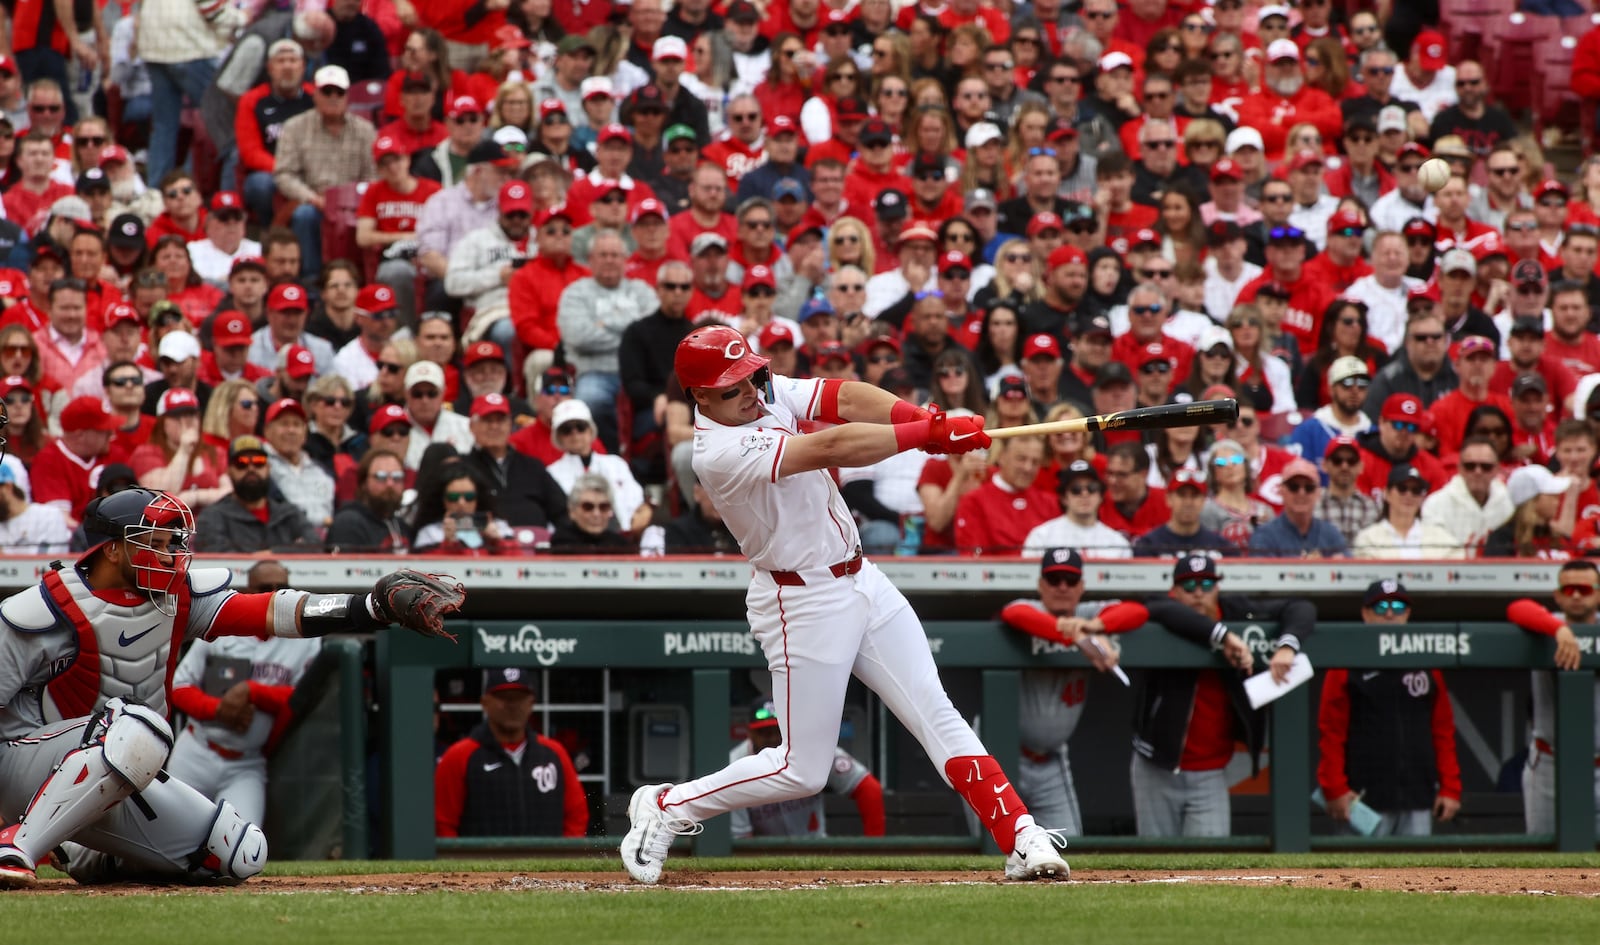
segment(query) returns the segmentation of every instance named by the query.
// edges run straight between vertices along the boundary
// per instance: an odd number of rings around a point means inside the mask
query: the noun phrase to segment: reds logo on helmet
[[[753,353],[743,335],[727,325],[713,325],[694,330],[680,342],[675,352],[674,367],[680,384],[686,388],[701,387],[718,388],[731,386],[767,366],[769,359]]]

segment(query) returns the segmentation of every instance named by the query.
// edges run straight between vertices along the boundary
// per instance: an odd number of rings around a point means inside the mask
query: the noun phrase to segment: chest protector
[[[188,622],[190,591],[186,581],[176,591],[178,603],[175,617],[163,614],[148,599],[126,595],[127,603],[116,603],[96,595],[72,567],[46,571],[40,586],[47,604],[58,617],[57,625],[71,629],[77,637],[77,655],[66,669],[47,683],[42,702],[46,722],[87,716],[115,696],[145,705],[164,716],[169,712],[167,694],[179,658],[183,634]]]

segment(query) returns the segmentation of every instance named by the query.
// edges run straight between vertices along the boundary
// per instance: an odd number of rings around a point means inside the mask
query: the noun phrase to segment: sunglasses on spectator
[[[835,291],[844,292],[863,292],[865,288],[865,284],[836,284],[834,287]]]
[[[1595,585],[1575,584],[1564,584],[1559,587],[1559,593],[1564,596],[1573,597],[1580,597],[1595,593],[1597,589]]]
[[[1149,304],[1145,305],[1129,306],[1128,310],[1130,314],[1137,315],[1151,315],[1160,314],[1163,310],[1162,304]]]
[[[860,242],[859,236],[851,234],[842,234],[834,237],[832,241],[835,245],[848,244],[856,244]]]
[[[388,425],[379,430],[377,435],[391,438],[408,437],[410,433],[410,427],[405,424],[396,423]]]
[[[692,283],[683,283],[662,281],[658,283],[659,288],[668,291],[686,292],[692,290]]]
[[[348,409],[353,407],[354,403],[353,398],[347,397],[324,397],[319,398],[320,402],[326,405],[339,407]]]
[[[401,374],[406,370],[406,366],[393,362],[381,361],[376,363],[378,367],[383,373],[392,374]]]
[[[564,424],[558,428],[556,432],[558,436],[566,436],[585,431],[589,429],[589,425],[582,421],[575,421]]]
[[[36,113],[51,114],[62,112],[65,107],[61,104],[29,104],[29,110]]]
[[[1413,247],[1432,247],[1436,244],[1433,238],[1425,236],[1413,236],[1406,239],[1407,245]]]
[[[1390,426],[1397,431],[1401,432],[1412,433],[1418,432],[1419,428],[1418,424],[1413,422],[1399,421],[1390,421]]]
[[[1405,614],[1409,609],[1409,602],[1398,600],[1382,600],[1375,603],[1371,608],[1375,613],[1381,615],[1396,615]]]
[[[546,385],[541,389],[543,394],[553,396],[569,396],[573,389],[568,385]]]
[[[31,392],[24,390],[19,390],[9,394],[4,398],[6,403],[13,406],[31,404],[34,398]]]
[[[265,468],[268,464],[268,460],[265,455],[254,454],[236,457],[232,461],[232,467],[239,469],[258,469]]]
[[[1256,425],[1256,418],[1253,416],[1240,416],[1226,425],[1230,428],[1248,428]]]
[[[1484,473],[1496,470],[1496,464],[1489,462],[1460,462],[1459,467],[1462,471]]]
[[[123,376],[107,379],[107,383],[112,386],[119,387],[124,387],[143,386],[144,382],[142,375],[125,375]]]
[[[436,399],[441,397],[442,393],[438,388],[413,388],[408,391],[408,396],[417,399]]]
[[[1409,336],[1409,340],[1421,343],[1431,343],[1443,341],[1446,335],[1442,332],[1434,333],[1415,333]],[[1433,304],[1431,300],[1427,300],[1429,304]]]
[[[1325,463],[1336,466],[1348,466],[1352,467],[1357,465],[1361,462],[1359,456],[1351,453],[1339,453],[1325,459]]]
[[[590,513],[599,512],[608,514],[613,511],[613,507],[612,503],[603,501],[598,502],[586,500],[578,503],[578,508],[585,513]]]
[[[321,94],[329,97],[342,98],[346,96],[348,90],[332,85],[318,87],[317,91]]]
[[[1147,150],[1164,150],[1172,148],[1176,146],[1176,139],[1158,139],[1143,142],[1142,147]],[[1158,98],[1164,98],[1168,95],[1157,93],[1153,93],[1146,96],[1147,99]]]
[[[1140,274],[1147,279],[1160,279],[1169,278],[1173,276],[1175,270],[1156,268],[1155,269],[1147,268],[1140,270]],[[1155,310],[1159,311],[1160,307],[1156,305]]]
[[[1024,253],[1009,253],[1004,256],[1004,262],[1016,264],[1027,263],[1032,263],[1032,255]]]
[[[1405,495],[1415,497],[1420,497],[1426,495],[1428,490],[1426,485],[1419,483],[1408,482],[1391,487],[1395,492]]]
[[[1096,495],[1102,493],[1103,487],[1098,483],[1091,482],[1087,483],[1076,483],[1066,488],[1068,494],[1076,496],[1087,495]]]
[[[475,502],[478,497],[476,491],[448,491],[444,493],[444,497],[447,502]]]
[[[170,188],[164,192],[164,196],[168,199],[176,199],[194,194],[196,189],[191,185],[183,185]]]
[[[1337,382],[1337,386],[1347,389],[1366,389],[1370,387],[1370,379],[1366,377],[1361,377],[1347,377]]]
[[[369,473],[371,477],[380,482],[384,482],[403,483],[405,479],[405,471],[386,471],[374,470]]]
[[[1489,168],[1489,173],[1495,176],[1504,177],[1512,177],[1520,174],[1520,168],[1516,167],[1501,167],[1499,168]]]
[[[1314,493],[1320,488],[1320,484],[1298,479],[1283,484],[1283,488],[1286,492],[1293,493],[1300,493],[1309,494]]]
[[[1177,584],[1183,590],[1190,593],[1198,591],[1204,591],[1208,592],[1212,590],[1216,587],[1217,581],[1214,579],[1186,579]]]
[[[956,364],[955,366],[948,366],[940,369],[938,373],[941,378],[965,377],[967,372],[965,368]]]
[[[1219,467],[1226,467],[1236,465],[1243,465],[1245,462],[1245,457],[1240,454],[1232,454],[1227,456],[1220,456],[1212,459],[1212,465]]]
[[[1055,572],[1043,576],[1043,580],[1053,587],[1076,587],[1082,582],[1081,574],[1074,572]]]

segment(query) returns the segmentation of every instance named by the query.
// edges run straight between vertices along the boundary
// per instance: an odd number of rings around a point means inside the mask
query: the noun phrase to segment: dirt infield
[[[998,871],[734,871],[710,872],[687,869],[666,872],[659,887],[641,887],[621,876],[597,873],[439,872],[311,877],[266,876],[232,888],[158,887],[133,883],[84,888],[64,879],[44,880],[35,888],[0,895],[129,895],[161,893],[212,895],[252,893],[303,893],[409,894],[439,891],[477,892],[540,891],[623,892],[653,888],[687,891],[799,890],[855,886],[961,884],[997,884],[1003,882]],[[1600,896],[1600,869],[1456,869],[1440,868],[1340,869],[1147,871],[1109,870],[1075,871],[1069,884],[1213,884],[1324,889],[1590,897]]]

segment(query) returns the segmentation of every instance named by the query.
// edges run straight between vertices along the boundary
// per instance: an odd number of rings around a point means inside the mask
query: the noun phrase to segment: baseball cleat
[[[660,808],[660,797],[673,786],[667,783],[640,787],[632,796],[629,806],[630,829],[622,841],[620,852],[625,867],[634,881],[649,884],[658,882],[673,839],[679,835],[695,835],[703,831],[703,826],[690,820],[669,818]]]
[[[1030,825],[1017,833],[1014,850],[1005,861],[1005,878],[1011,880],[1067,880],[1070,876],[1070,867],[1056,849],[1066,847],[1066,838],[1057,831],[1049,831],[1037,825]]]
[[[34,886],[38,881],[34,862],[27,854],[10,842],[15,835],[20,825],[13,825],[0,831],[0,888],[22,888]]]

